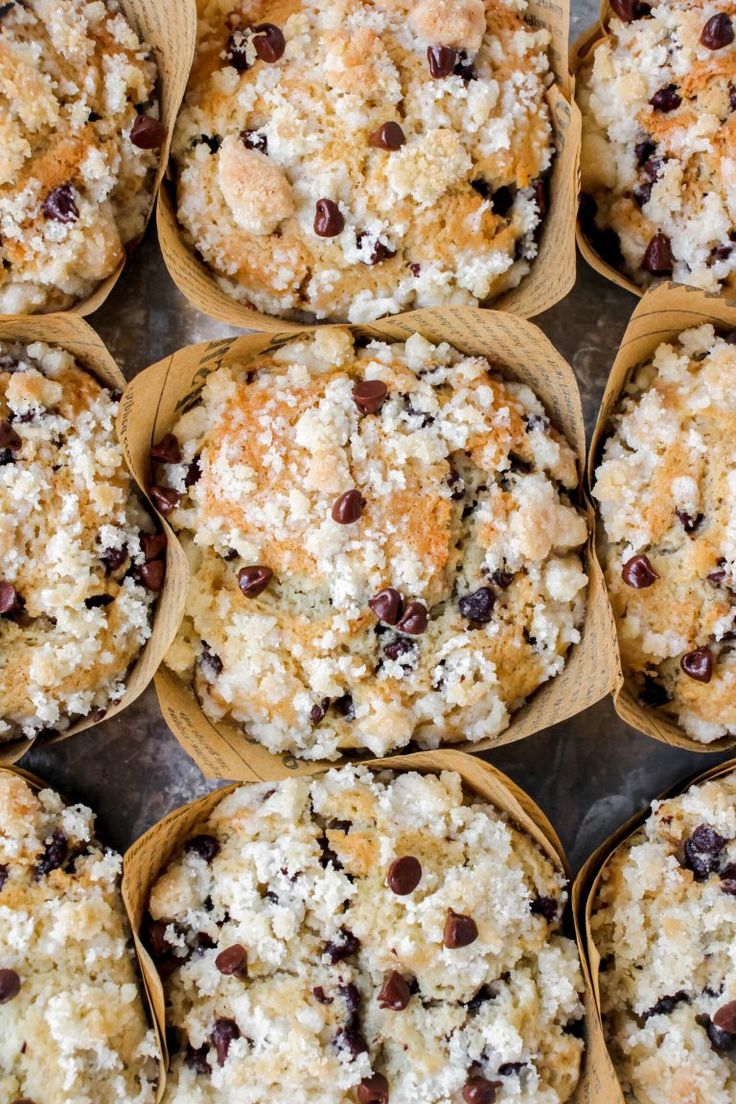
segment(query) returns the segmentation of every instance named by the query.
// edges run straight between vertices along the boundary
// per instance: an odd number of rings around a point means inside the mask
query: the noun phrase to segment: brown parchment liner
[[[650,815],[651,810],[649,802],[645,808],[630,818],[591,854],[581,869],[573,884],[571,897],[578,944],[583,950],[583,967],[586,974],[586,992],[592,995],[592,1005],[588,1013],[586,1031],[586,1043],[589,1048],[590,1064],[598,1070],[600,1079],[596,1094],[592,1099],[597,1104],[627,1104],[607,1048],[602,1021],[599,977],[601,959],[591,933],[591,920],[602,877],[606,867],[616,851],[630,840]],[[731,773],[736,767],[736,758],[716,765],[697,775],[687,777],[659,795],[655,800],[663,800],[686,792],[690,787]]]
[[[196,11],[195,0],[119,0],[121,10],[142,41],[149,46],[158,69],[156,91],[159,102],[159,117],[166,130],[166,138],[159,152],[159,161],[152,188],[146,225],[152,215],[160,185],[166,169],[175,121],[182,101],[193,60],[196,40]],[[104,303],[121,274],[135,243],[130,242],[117,269],[99,284],[89,298],[73,304],[65,313],[88,317]]]
[[[166,1076],[166,1066],[164,1061],[165,1047],[160,1031],[159,1023],[146,979],[138,980],[139,988],[145,1000],[145,1006],[148,1010],[148,1018],[155,1033],[159,1054],[158,1064],[159,1070],[156,1098],[157,1104],[163,1094]],[[44,789],[53,789],[45,781],[35,774],[15,766],[0,765],[0,772],[17,776],[23,779],[35,794]],[[137,952],[136,957],[138,967],[143,978],[140,956]],[[130,911],[123,897],[126,915],[130,924]],[[582,960],[582,949],[579,944],[579,953]],[[137,937],[133,935],[137,951]],[[62,801],[67,801],[61,793]],[[120,890],[122,896],[123,890],[122,884]],[[95,839],[97,834],[95,830]]]
[[[238,785],[228,785],[174,811],[160,821],[134,843],[125,854],[122,892],[134,937],[142,972],[148,988],[161,1039],[165,1040],[165,1002],[162,984],[152,959],[142,944],[140,933],[152,887],[173,856],[200,825],[204,824],[216,805]],[[371,770],[416,771],[423,773],[456,772],[461,776],[464,788],[501,811],[522,831],[531,837],[557,869],[569,876],[569,867],[561,842],[549,820],[531,798],[509,778],[486,762],[451,748],[375,760],[368,765]],[[603,1104],[597,1090],[599,1079],[589,1046],[587,1026],[580,1081],[568,1104]],[[576,930],[576,938],[585,985],[584,1000],[587,1024],[595,1006],[584,961],[583,945],[580,935]]]
[[[574,230],[577,207],[581,126],[581,115],[572,95],[568,59],[568,40],[570,16],[570,0],[529,0],[526,18],[533,27],[545,27],[550,33],[549,59],[555,82],[546,94],[553,129],[556,152],[553,162],[550,183],[550,209],[543,225],[538,255],[533,262],[529,273],[516,288],[501,295],[489,305],[528,319],[546,310],[568,295],[575,281],[576,263]],[[263,313],[230,297],[217,283],[210,269],[184,240],[176,215],[175,167],[172,162],[159,194],[157,221],[159,241],[166,266],[177,287],[196,308],[228,325],[268,332],[296,332],[313,327]]]
[[[82,318],[69,312],[55,314],[28,316],[0,316],[0,341],[30,343],[40,341],[61,347],[74,355],[80,365],[105,386],[122,391],[126,380],[100,338]],[[164,524],[163,529],[167,531],[166,574],[164,586],[152,608],[152,628],[151,635],[125,678],[126,691],[118,703],[109,705],[103,719],[108,719],[122,711],[142,693],[148,685],[175,635],[181,616],[182,601],[178,602],[179,592],[183,595],[186,585],[186,566],[183,552]],[[0,765],[15,763],[39,738],[31,739],[17,739],[0,742]],[[44,744],[57,742],[100,723],[89,716],[78,721],[57,736],[43,739]],[[154,510],[150,510],[152,517],[159,520]]]
[[[635,368],[649,360],[660,344],[677,338],[684,330],[710,322],[718,329],[736,329],[736,304],[686,285],[664,283],[646,292],[637,305],[627,327],[611,370],[590,444],[587,479],[589,489],[593,487],[595,471],[600,459],[605,441],[611,432],[610,419],[617,409],[624,390]],[[708,744],[704,744],[685,734],[684,730],[662,714],[641,704],[623,674],[620,655],[616,655],[617,668],[613,696],[616,712],[626,723],[669,745],[702,753],[724,752],[736,746],[736,737],[723,737]],[[597,538],[602,539],[603,528],[596,513]]]
[[[585,439],[580,398],[573,372],[544,335],[529,322],[501,312],[465,307],[416,311],[348,329],[359,337],[401,342],[415,332],[435,343],[445,340],[466,354],[487,357],[500,373],[527,384],[541,399],[557,428],[564,434],[579,457],[584,457]],[[289,332],[276,335],[254,334],[191,346],[146,369],[128,385],[118,418],[118,431],[131,470],[141,487],[149,480],[149,450],[172,426],[183,410],[195,404],[207,376],[223,364],[241,365],[260,352],[283,345],[295,335]],[[515,741],[576,714],[609,693],[615,684],[616,658],[615,633],[600,571],[590,542],[586,567],[589,577],[587,611],[580,642],[570,650],[564,670],[541,686],[524,707],[513,714],[510,726],[497,738],[457,745],[472,753]],[[274,754],[246,736],[238,725],[224,721],[215,724],[205,716],[192,690],[163,664],[155,677],[163,718],[207,777],[250,781],[320,771],[335,762],[297,760],[292,754]],[[592,525],[592,512],[588,506],[588,521]],[[368,752],[356,758],[370,759]]]

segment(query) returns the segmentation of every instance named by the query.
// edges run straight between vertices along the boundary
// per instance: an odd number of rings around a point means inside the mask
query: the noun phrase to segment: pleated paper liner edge
[[[151,635],[125,677],[126,690],[119,702],[109,705],[103,718],[96,722],[90,717],[79,720],[64,731],[52,737],[13,740],[0,743],[0,765],[10,765],[16,762],[36,743],[56,743],[92,727],[120,713],[139,697],[151,682],[157,669],[175,634],[180,622],[180,612],[164,617],[164,610],[170,608],[175,590],[185,591],[186,571],[183,554],[177,542],[170,540],[167,546],[167,571],[164,587],[152,609]],[[12,316],[0,316],[0,341],[17,341],[27,344],[40,341],[63,348],[73,354],[80,365],[105,386],[121,390],[125,387],[125,379],[106,346],[91,327],[81,317],[70,312],[56,314]],[[151,518],[160,523],[161,519],[151,507]],[[180,603],[183,609],[183,592]]]
[[[650,357],[659,344],[672,339],[688,328],[706,323],[722,328],[736,329],[736,305],[715,294],[709,294],[685,285],[664,283],[647,291],[636,306],[626,329],[610,372],[591,439],[586,470],[586,490],[591,504],[594,473],[606,438],[611,416],[615,413],[624,389],[633,371]],[[679,726],[639,703],[622,673],[620,656],[616,644],[618,673],[613,691],[614,706],[619,717],[634,728],[653,738],[671,746],[701,753],[720,753],[736,747],[736,737],[723,737],[706,745],[686,735]],[[598,514],[595,510],[595,534],[597,547],[602,536]]]
[[[650,814],[652,800],[662,800],[684,793],[692,786],[731,773],[736,767],[736,759],[730,759],[679,781],[651,800],[638,812],[628,819],[589,856],[575,879],[572,889],[572,904],[578,942],[582,954],[588,982],[587,990],[592,996],[594,1002],[589,1023],[593,1037],[591,1043],[606,1074],[605,1084],[610,1085],[610,1095],[592,1098],[597,1102],[600,1098],[601,1104],[625,1104],[623,1093],[607,1048],[602,1023],[599,978],[600,959],[591,933],[590,922],[605,868],[617,850],[637,832]]]
[[[142,946],[138,935],[146,913],[151,887],[174,854],[191,834],[195,827],[203,824],[214,808],[223,798],[244,783],[234,783],[212,792],[171,812],[136,841],[125,854],[122,893],[131,926],[134,933],[146,984],[151,986],[150,1001],[158,1020],[159,1035],[165,1040],[165,1004],[162,984],[151,958]],[[438,773],[446,769],[460,774],[464,787],[507,815],[520,830],[531,837],[558,870],[569,875],[569,867],[561,842],[549,820],[532,798],[509,778],[489,764],[455,749],[443,749],[379,759],[365,765],[373,772],[388,769],[398,772],[416,770],[422,773]],[[602,1104],[596,1093],[599,1077],[597,1071],[591,1068],[586,1032],[586,1048],[583,1054],[580,1082],[569,1100],[571,1104]],[[586,1012],[592,1001],[587,974],[583,967]],[[576,931],[577,950],[582,965],[584,960],[583,947]]]
[[[539,254],[519,286],[503,294],[488,306],[527,318],[535,316],[550,308],[566,296],[574,284],[576,267],[575,233],[578,187],[581,127],[581,116],[572,96],[568,57],[568,38],[570,15],[570,0],[552,6],[541,0],[532,0],[529,4],[530,21],[534,26],[547,28],[551,34],[550,64],[556,81],[547,94],[556,147],[550,184],[550,209],[542,231]],[[166,266],[176,286],[193,306],[214,319],[232,326],[264,332],[299,332],[322,325],[291,322],[237,302],[221,289],[212,272],[184,240],[175,214],[175,171],[172,163],[159,196],[157,215],[158,238]]]
[[[485,356],[506,375],[528,384],[541,398],[556,425],[576,450],[581,466],[584,458],[584,430],[580,397],[572,370],[534,324],[506,313],[466,307],[416,311],[364,326],[346,327],[359,337],[401,341],[415,331],[434,342],[445,340],[467,354]],[[279,347],[295,336],[292,332],[273,335],[259,333],[186,347],[140,373],[126,388],[117,425],[129,467],[142,488],[149,480],[148,454],[153,443],[170,430],[179,413],[195,404],[207,376],[223,363],[242,363],[266,349]],[[616,681],[615,638],[600,571],[589,542],[587,560],[589,579],[587,610],[580,642],[571,648],[564,670],[539,688],[527,704],[513,715],[510,727],[497,737],[460,745],[463,751],[476,752],[506,744],[564,720],[609,694]],[[224,723],[213,724],[204,714],[193,694],[176,676],[162,666],[155,681],[164,717],[174,734],[208,777],[250,781],[320,771],[336,764],[329,761],[297,761],[293,756],[272,754],[243,735],[237,726]],[[588,508],[588,523],[592,530],[592,511]],[[582,479],[579,494],[584,506]],[[359,758],[371,759],[369,752]]]
[[[155,1035],[159,1053],[158,1064],[159,1070],[156,1097],[157,1104],[162,1098],[166,1080],[165,1047],[149,988],[149,984],[143,972],[142,948],[137,933],[130,923],[130,915],[123,896],[123,885],[119,887],[126,917],[131,928],[136,956],[136,961],[140,974],[140,988],[148,1013],[148,1018]],[[0,763],[0,772],[21,777],[35,793],[45,789],[50,789],[59,795],[66,806],[70,804],[65,796],[38,776],[17,766]],[[98,839],[96,831],[94,839]],[[93,808],[96,819],[97,815]]]
[[[151,220],[162,180],[166,171],[175,122],[181,105],[193,62],[196,37],[196,0],[120,0],[121,9],[140,38],[150,46],[158,67],[157,91],[160,107],[160,118],[166,129],[166,138],[162,146],[149,202],[145,225]],[[135,246],[131,244],[124,251],[124,256],[114,272],[99,283],[89,297],[73,304],[61,313],[83,317],[89,316],[100,308],[113,290],[127,264],[135,262]],[[44,317],[41,312],[30,317]],[[0,318],[14,317],[0,314]]]

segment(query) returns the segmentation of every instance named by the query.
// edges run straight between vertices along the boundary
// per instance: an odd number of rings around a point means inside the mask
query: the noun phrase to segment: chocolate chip
[[[115,548],[105,549],[100,556],[101,563],[104,563],[107,572],[112,572],[118,569],[124,563],[128,555],[127,548],[125,545],[119,549]],[[144,539],[141,535],[141,546]]]
[[[645,1021],[651,1017],[657,1015],[669,1015],[677,1005],[686,1002],[690,1000],[688,992],[681,990],[672,995],[666,995],[656,1001],[654,1005],[643,1013],[643,1018]]]
[[[253,45],[260,60],[271,64],[277,62],[283,56],[286,43],[282,31],[272,23],[263,23],[255,26],[254,31]]]
[[[103,608],[114,602],[114,596],[109,594],[99,594],[95,595],[92,595],[84,599],[84,604],[87,609],[99,608]]]
[[[457,913],[452,908],[448,909],[443,931],[443,942],[446,947],[452,949],[464,947],[473,943],[478,937],[477,925],[472,917]]]
[[[325,716],[331,700],[326,696],[321,702],[313,705],[310,711],[310,722],[314,725],[319,724]]]
[[[152,447],[149,453],[149,459],[163,463],[179,463],[181,460],[181,452],[179,443],[174,434],[168,433],[159,442]]]
[[[314,231],[317,236],[328,238],[335,237],[343,231],[345,224],[344,217],[336,203],[327,198],[317,200],[314,224]]]
[[[145,563],[139,567],[138,572],[139,577],[144,586],[153,593],[159,593],[163,588],[165,579],[166,569],[165,561],[161,560],[155,560],[150,562]]]
[[[210,1042],[215,1048],[219,1066],[224,1065],[232,1042],[240,1038],[240,1031],[236,1022],[228,1018],[220,1018],[215,1021],[210,1037]]]
[[[458,58],[456,51],[450,47],[438,45],[440,46],[429,46],[427,49],[427,57],[430,74],[433,79],[439,79],[447,77],[453,74]]]
[[[690,678],[703,683],[710,683],[713,672],[713,654],[707,646],[703,646],[683,655],[680,660],[680,667]]]
[[[402,147],[406,143],[406,139],[403,129],[397,122],[390,121],[382,124],[371,134],[368,141],[370,146],[390,151],[395,151]]]
[[[389,1087],[387,1079],[383,1074],[376,1073],[368,1077],[363,1078],[357,1087],[357,1098],[360,1104],[388,1104],[389,1098]]]
[[[12,451],[16,451],[20,449],[22,445],[22,440],[12,427],[8,421],[4,419],[0,419],[0,449]]]
[[[540,221],[545,218],[549,209],[549,182],[547,177],[536,181],[534,185],[534,197],[538,210]]]
[[[398,637],[384,646],[383,653],[389,660],[396,661],[404,656],[414,652],[416,643],[403,637]]]
[[[719,876],[721,880],[721,890],[728,895],[736,896],[736,863],[729,863],[720,871]],[[0,888],[2,888],[2,883],[0,880]]]
[[[373,246],[368,259],[365,263],[373,266],[395,256],[395,251],[391,249],[379,240],[375,238]],[[360,232],[356,238],[356,246],[361,249],[364,241],[370,236],[365,232]]]
[[[15,612],[21,608],[22,602],[13,584],[4,581],[0,581],[0,616]]]
[[[696,882],[704,881],[719,867],[719,855],[726,842],[711,826],[704,824],[697,827],[684,843],[684,867],[692,871]]]
[[[242,143],[246,149],[255,150],[264,154],[268,154],[268,143],[266,135],[255,130],[242,130],[239,136]]]
[[[491,587],[482,587],[477,590],[460,598],[459,603],[459,609],[462,617],[469,621],[484,624],[491,622],[495,601],[495,595]]]
[[[208,1059],[209,1045],[206,1043],[194,1050],[188,1043],[184,1060],[186,1065],[200,1075],[211,1075],[211,1068]]]
[[[35,875],[36,881],[63,865],[68,855],[68,842],[66,834],[60,829],[55,829],[52,834],[35,868]]]
[[[333,1002],[333,998],[326,996],[323,987],[319,986],[313,988],[312,992],[316,1000],[323,1005],[331,1005]]]
[[[559,905],[557,901],[553,898],[544,896],[537,896],[532,901],[530,905],[530,910],[533,914],[542,916],[551,924],[556,918],[558,913]]]
[[[496,1089],[502,1087],[502,1083],[497,1081],[491,1081],[481,1076],[476,1076],[468,1079],[462,1091],[463,1100],[468,1104],[494,1104],[496,1097]]]
[[[635,144],[634,151],[637,167],[642,168],[650,159],[656,151],[656,144],[651,138],[646,138]]]
[[[629,586],[636,589],[644,589],[654,584],[660,577],[652,566],[646,554],[637,554],[624,563],[622,570],[622,579]]]
[[[728,1032],[716,1026],[707,1014],[700,1014],[695,1017],[696,1022],[705,1029],[713,1050],[720,1054],[729,1052],[733,1047],[736,1042],[736,1038]]]
[[[221,137],[216,135],[213,136],[202,134],[192,141],[192,147],[202,144],[207,145],[211,154],[217,153],[222,143]]]
[[[359,1055],[368,1052],[368,1045],[362,1033],[353,1027],[349,1026],[338,1031],[335,1037],[336,1044],[340,1049],[344,1049],[349,1052],[351,1061],[355,1060]]]
[[[668,276],[672,274],[674,261],[672,255],[670,239],[661,232],[657,232],[651,239],[647,246],[642,262],[642,267],[653,275]]]
[[[524,1068],[526,1064],[525,1062],[508,1062],[499,1066],[498,1071],[499,1075],[503,1077],[514,1076],[518,1075]]]
[[[382,408],[388,393],[387,385],[381,380],[374,379],[359,382],[353,388],[352,394],[353,400],[360,413],[365,415],[377,413]]]
[[[514,574],[502,569],[496,569],[491,576],[491,579],[493,583],[503,589],[506,589],[513,582]]]
[[[358,490],[353,489],[343,493],[334,501],[331,511],[332,519],[339,524],[344,525],[355,523],[361,516],[366,504],[365,500]]]
[[[361,998],[360,991],[354,983],[346,983],[348,984],[339,986],[339,992],[345,1003],[352,1023],[355,1021],[360,1008]]]
[[[689,535],[696,531],[704,519],[704,515],[700,513],[696,515],[692,515],[677,509],[676,514],[683,526],[685,532]]]
[[[353,696],[349,693],[345,693],[333,701],[333,707],[336,712],[348,719],[353,720],[355,716]]]
[[[248,36],[246,32],[242,30],[235,30],[231,35],[228,41],[225,51],[225,61],[239,72],[243,72],[249,68],[249,63],[247,57],[247,48]]]
[[[160,148],[164,143],[166,136],[166,129],[158,120],[140,113],[136,118],[130,130],[130,139],[132,144],[141,149],[148,150]]]
[[[409,1003],[411,992],[408,984],[398,972],[392,971],[385,980],[377,996],[377,1000],[380,1007],[394,1011],[403,1011]]]
[[[701,33],[700,42],[707,48],[712,51],[724,48],[734,42],[734,31],[732,21],[728,14],[721,12],[710,17],[705,24]]]
[[[52,189],[45,198],[42,205],[42,212],[46,218],[65,224],[75,223],[79,217],[79,211],[74,198],[74,193],[70,184],[64,184]]]
[[[195,457],[191,462],[184,477],[184,483],[186,488],[188,489],[199,481],[202,473],[200,457]]]
[[[625,23],[630,23],[650,13],[651,9],[649,5],[645,3],[640,3],[639,0],[610,0],[610,5],[615,14]]]
[[[159,559],[164,555],[167,543],[165,534],[141,534],[140,539],[140,545],[146,563]]]
[[[387,884],[394,894],[404,896],[411,894],[420,882],[422,875],[422,868],[420,862],[413,856],[405,856],[394,860],[390,865],[387,874]]]
[[[200,834],[187,841],[184,848],[187,853],[195,855],[204,860],[207,864],[211,863],[220,851],[220,844],[213,836],[205,834]]]
[[[159,961],[167,958],[171,955],[172,947],[166,936],[166,930],[169,925],[173,923],[171,920],[163,919],[154,920],[149,919],[146,930],[146,942],[151,954],[155,961]]]
[[[731,1035],[736,1035],[736,1001],[731,1001],[721,1007],[717,1010],[712,1018],[713,1024],[721,1030]]]
[[[235,944],[220,952],[215,959],[215,965],[220,974],[227,976],[235,976],[244,980],[247,976],[247,953],[245,948],[239,944]]]
[[[409,267],[414,277],[417,278],[421,275],[421,265],[416,263],[410,263]]]
[[[6,1003],[15,998],[19,993],[21,986],[20,978],[14,970],[10,969],[0,969],[0,1004]]]
[[[336,963],[345,959],[356,953],[360,947],[360,940],[351,932],[343,926],[334,940],[331,940],[326,944],[324,953],[332,964]]]
[[[368,601],[368,605],[378,619],[389,625],[396,625],[401,615],[403,606],[401,594],[395,588],[387,587],[380,591]]]
[[[428,612],[426,607],[421,601],[412,601],[407,604],[401,617],[396,626],[399,631],[413,635],[417,635],[422,633],[428,628]]]
[[[255,598],[265,590],[273,576],[273,571],[265,565],[249,565],[239,569],[237,577],[238,585],[245,598]]]
[[[151,500],[160,513],[165,516],[170,514],[176,507],[180,500],[180,494],[175,489],[154,484],[149,487],[149,493]]]
[[[675,84],[670,83],[664,86],[656,92],[649,102],[651,106],[660,111],[667,113],[676,109],[682,104],[682,99]]]
[[[453,69],[453,74],[462,78],[466,83],[478,79],[478,73],[474,64],[465,51],[460,51],[457,60]]]
[[[221,673],[223,669],[223,664],[221,658],[213,652],[207,642],[202,641],[202,651],[199,658],[199,664],[202,672],[209,682],[213,682]]]
[[[0,864],[0,891],[4,886],[9,876],[9,872],[7,864]]]
[[[659,708],[667,703],[671,700],[671,696],[666,688],[649,675],[644,675],[643,682],[639,695],[639,699],[642,704],[651,708]]]

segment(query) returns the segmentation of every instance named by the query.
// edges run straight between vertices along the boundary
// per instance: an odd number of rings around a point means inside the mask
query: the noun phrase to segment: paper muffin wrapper
[[[581,115],[572,97],[568,57],[568,40],[571,0],[551,4],[544,0],[529,0],[528,21],[534,28],[546,28],[550,34],[549,58],[555,82],[546,95],[554,134],[555,154],[550,181],[550,209],[543,226],[538,255],[521,284],[490,303],[494,308],[528,318],[543,312],[565,297],[574,284],[576,266],[575,243],[575,222],[577,207],[581,126]],[[220,287],[212,271],[185,240],[176,217],[175,167],[173,161],[159,194],[157,225],[160,245],[166,266],[177,287],[196,308],[228,325],[268,332],[301,332],[307,325],[263,313],[250,306],[237,302]]]
[[[166,138],[160,150],[159,161],[151,193],[146,223],[150,220],[167,165],[175,121],[179,111],[191,69],[196,41],[196,0],[119,0],[121,10],[142,41],[148,45],[158,68],[157,90],[160,120],[166,128]],[[118,280],[135,246],[130,243],[118,267],[99,284],[89,297],[72,305],[65,313],[86,316],[90,315],[104,303]]]
[[[585,439],[580,397],[573,373],[541,331],[527,321],[502,313],[467,307],[418,311],[348,329],[360,338],[402,341],[416,332],[435,343],[445,341],[466,354],[486,357],[501,374],[529,385],[544,404],[555,426],[561,430],[579,457],[584,457]],[[271,336],[260,333],[191,346],[146,369],[127,386],[118,418],[118,431],[132,473],[142,488],[149,484],[149,448],[171,429],[181,412],[196,403],[207,376],[223,364],[242,365],[257,354],[283,345],[294,336],[291,332]],[[496,738],[455,745],[473,753],[515,741],[576,714],[609,693],[616,681],[615,631],[591,540],[587,548],[586,567],[589,577],[586,614],[581,641],[570,649],[563,672],[541,686],[524,707],[512,715],[510,726]],[[294,773],[312,773],[332,767],[336,762],[297,760],[293,755],[270,753],[234,723],[207,719],[191,688],[163,664],[155,679],[162,712],[170,728],[207,777],[251,781],[284,777]],[[172,600],[171,616],[182,619],[187,591],[183,580]],[[592,511],[587,504],[588,523],[592,528]],[[373,758],[367,751],[357,758]]]
[[[591,921],[605,868],[617,850],[625,844],[639,830],[650,814],[650,803],[645,808],[630,818],[595,850],[585,862],[574,882],[571,897],[578,944],[582,949],[583,966],[586,973],[586,991],[592,995],[592,1005],[588,1016],[586,1033],[591,1063],[599,1070],[600,1080],[597,1094],[590,1099],[592,1104],[625,1104],[625,1098],[606,1044],[602,1020],[600,986],[600,958],[591,931]],[[657,801],[685,793],[690,787],[731,773],[736,767],[736,758],[720,763],[699,774],[687,777],[657,796]]]
[[[126,690],[119,702],[110,704],[99,722],[89,717],[79,720],[56,736],[43,738],[44,743],[54,743],[65,739],[121,712],[146,689],[175,635],[179,623],[178,606],[173,596],[186,587],[186,565],[183,552],[167,531],[168,540],[166,558],[167,568],[164,586],[152,608],[151,635],[125,677]],[[58,314],[0,317],[0,341],[16,341],[28,344],[38,341],[61,347],[74,355],[80,365],[106,387],[122,391],[126,380],[102,341],[86,322],[71,312]],[[0,764],[14,764],[39,738],[31,739],[18,738],[0,743]],[[160,521],[154,510],[150,510],[151,518]]]
[[[141,959],[136,945],[136,960],[141,976],[141,995],[144,999],[144,1005],[148,1012],[148,1017],[155,1034],[159,1052],[158,1064],[159,1068],[156,1101],[160,1101],[164,1089],[166,1074],[166,1067],[164,1059],[165,1047],[160,1030],[159,1023],[150,993],[149,987],[143,974]],[[44,789],[54,789],[38,776],[19,767],[0,764],[0,772],[18,776],[24,780],[35,794]],[[123,901],[126,914],[130,924],[130,913],[123,895]],[[124,888],[121,884],[121,896]],[[64,796],[60,794],[64,801]]]
[[[177,809],[161,820],[131,846],[124,856],[123,897],[134,936],[143,975],[146,982],[161,1038],[165,1040],[165,999],[159,974],[140,937],[151,889],[160,875],[182,845],[208,818],[215,806],[239,785],[231,784]],[[559,872],[569,875],[569,866],[561,843],[551,823],[531,798],[509,778],[485,762],[453,749],[445,749],[375,760],[368,765],[370,770],[416,771],[423,773],[456,772],[462,779],[464,788],[501,811],[522,831],[531,837]],[[591,1059],[586,1030],[586,1043],[579,1085],[570,1100],[576,1104],[600,1104],[600,1097],[596,1093],[599,1077]],[[587,971],[583,970],[586,1020],[595,1006],[589,986]],[[582,941],[576,932],[579,957],[583,963]]]
[[[682,331],[710,322],[717,328],[736,329],[736,304],[685,285],[664,283],[648,291],[637,305],[625,332],[609,376],[591,441],[588,462],[587,482],[590,489],[594,484],[594,475],[606,439],[610,432],[610,419],[617,409],[623,392],[634,370],[649,359],[660,344],[677,338]],[[671,746],[704,753],[721,752],[736,747],[736,737],[726,737],[704,744],[687,735],[677,724],[657,711],[642,705],[624,675],[617,645],[616,672],[613,693],[616,712],[629,725]],[[602,526],[597,516],[596,526],[598,539],[602,539]]]

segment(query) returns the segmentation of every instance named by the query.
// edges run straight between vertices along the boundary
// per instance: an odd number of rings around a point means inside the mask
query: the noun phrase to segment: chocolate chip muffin
[[[736,333],[717,335],[711,325],[703,325],[659,346],[651,361],[639,369],[626,389],[595,476],[594,497],[598,500],[602,525],[600,553],[616,620],[623,670],[643,704],[679,724],[692,737],[703,744],[736,733],[736,653],[733,648],[736,624],[736,519],[731,441],[735,425],[732,397],[736,384]]]
[[[306,3],[301,0],[253,0],[237,7],[214,0],[199,0],[199,51],[173,141],[179,219],[187,242],[200,254],[228,295],[267,313],[293,318],[365,321],[412,307],[486,301],[519,284],[536,255],[538,231],[548,206],[546,178],[554,149],[545,92],[552,79],[547,56],[548,33],[526,21],[526,0],[341,0],[337,3]]]
[[[153,1104],[158,1073],[158,1049],[153,1031],[148,1027],[128,929],[119,890],[121,856],[103,848],[94,838],[94,816],[84,805],[66,806],[49,788],[37,793],[20,777],[3,771],[0,775],[0,1074],[0,1099],[18,1104],[54,1104],[93,1101],[97,1104]]]
[[[208,376],[199,402],[186,412],[153,452],[160,462],[150,494],[178,533],[189,556],[191,578],[184,621],[165,662],[195,688],[207,717],[239,722],[247,734],[273,752],[289,752],[308,759],[333,759],[346,749],[368,750],[377,756],[415,741],[420,747],[495,737],[507,727],[510,716],[538,686],[563,668],[568,647],[579,639],[586,580],[579,555],[588,527],[569,497],[577,487],[575,456],[527,385],[504,380],[483,357],[470,357],[414,334],[405,343],[356,345],[348,330],[326,328],[244,362],[220,366]]]
[[[634,0],[612,0],[609,30],[579,74],[579,100],[583,113],[581,229],[602,258],[644,288],[661,277],[713,291],[736,289],[736,159],[736,46],[734,42],[733,6],[723,0],[663,0],[652,5]]]
[[[238,787],[221,801],[156,883],[150,897],[149,943],[164,981],[170,1025],[176,1044],[165,1100],[169,1104],[232,1100],[284,1104],[294,1101],[445,1104],[450,1102],[553,1104],[570,1098],[579,1076],[582,983],[574,943],[560,934],[561,913],[567,897],[565,879],[538,847],[498,810],[463,792],[460,775],[378,774],[350,766],[319,777]]]
[[[151,608],[164,580],[164,538],[153,533],[154,525],[137,498],[113,429],[119,398],[101,385],[64,350],[38,342],[27,346],[0,343],[0,741],[67,729],[71,720],[91,715],[96,719],[124,694],[126,673],[150,634]]]
[[[655,803],[643,827],[618,848],[607,862],[592,910],[591,935],[602,961],[599,978],[604,1026],[611,1055],[627,1100],[639,1104],[727,1104],[736,1098],[736,971],[732,952],[736,933],[736,774],[691,787],[684,795]]]
[[[165,132],[158,120],[155,64],[114,0],[10,0],[0,5],[0,313],[15,314],[63,309],[89,296],[100,282],[113,273],[123,259],[125,247],[141,236],[150,205],[157,162]]]

